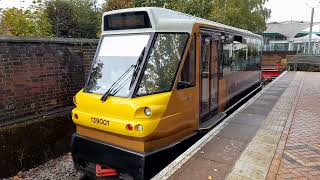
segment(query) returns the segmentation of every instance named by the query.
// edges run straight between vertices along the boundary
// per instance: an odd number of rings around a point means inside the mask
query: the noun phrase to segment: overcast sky
[[[27,7],[31,5],[33,0],[0,0],[0,8],[17,7],[17,8],[22,7]],[[104,2],[106,0],[96,0],[100,3]]]
[[[311,10],[310,6],[316,6],[315,4],[320,1],[320,0],[268,0],[270,1],[266,3],[266,7],[267,7],[272,10],[271,17],[267,22],[282,21],[298,20],[301,21],[310,21],[311,14]],[[33,0],[0,0],[0,8],[15,7],[27,7],[31,4]],[[315,21],[320,21],[320,10],[319,5],[315,10]],[[104,2],[104,0],[98,0],[99,3]],[[307,4],[309,4],[309,8],[308,6]]]
[[[320,21],[320,13],[319,2],[320,0],[316,1],[317,0],[268,0],[270,1],[266,3],[266,7],[267,7],[272,10],[271,17],[268,21],[268,22],[281,21],[293,20],[304,21],[310,21],[311,19],[311,8],[312,6],[317,7],[315,10],[314,20],[316,21]]]

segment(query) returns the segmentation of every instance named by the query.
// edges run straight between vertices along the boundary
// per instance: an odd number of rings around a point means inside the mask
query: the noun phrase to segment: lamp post
[[[313,25],[314,11],[314,7],[312,7],[311,17],[310,26],[309,36],[308,49],[308,53],[309,55],[312,54],[311,44],[312,36],[313,31],[312,33]]]
[[[308,49],[308,53],[309,55],[313,54],[311,43],[312,39],[313,27],[314,11],[314,8],[319,6],[319,2],[320,4],[319,0],[313,0],[313,1],[311,0],[311,2],[307,3],[307,7],[308,6],[312,8],[311,15],[310,27],[309,32],[309,36]],[[310,3],[312,4],[309,4]]]

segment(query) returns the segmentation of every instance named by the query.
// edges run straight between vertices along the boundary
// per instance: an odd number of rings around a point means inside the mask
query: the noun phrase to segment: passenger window
[[[222,70],[223,72],[223,76],[228,76],[226,75],[232,74],[231,66],[232,62],[233,51],[232,50],[232,43],[227,43],[229,44],[224,44],[223,47],[222,57],[223,61],[222,66],[223,66]]]
[[[181,83],[182,81],[185,85],[185,87],[180,89],[182,89],[192,87],[196,86],[195,85],[196,73],[196,53],[195,49],[196,43],[195,36],[193,36],[190,48],[188,53],[182,70],[181,77]]]
[[[223,44],[223,56],[222,54],[223,60],[223,76],[227,76],[240,71],[245,71],[247,67],[248,62],[248,53],[246,41],[245,37],[235,36],[233,41],[228,43]]]

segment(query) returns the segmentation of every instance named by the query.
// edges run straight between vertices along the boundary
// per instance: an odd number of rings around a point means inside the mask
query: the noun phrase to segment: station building
[[[308,51],[309,34],[310,26],[310,22],[298,21],[286,21],[282,22],[273,22],[267,24],[267,30],[261,34],[264,36],[264,44],[263,51],[293,51],[299,54],[306,54]],[[313,26],[312,42],[311,46],[313,54],[320,54],[320,22],[315,22]]]

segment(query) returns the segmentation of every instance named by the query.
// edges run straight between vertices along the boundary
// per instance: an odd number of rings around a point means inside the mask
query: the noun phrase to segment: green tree
[[[76,21],[77,27],[77,32],[76,36],[78,37],[85,38],[96,38],[98,34],[101,30],[100,31],[101,23],[101,10],[102,9],[98,8],[96,0],[73,0],[73,8],[75,9],[74,13],[75,12],[74,16]]]
[[[68,1],[60,0],[52,0],[54,1],[50,1],[46,2],[45,7],[45,12],[47,15],[52,26],[52,31],[55,36],[60,37],[71,37],[74,33],[76,24],[75,19],[73,16],[74,12],[74,10],[71,5],[72,4]]]
[[[0,31],[2,34],[16,36],[50,36],[51,34],[50,30],[51,26],[46,16],[41,9],[41,6],[35,2],[34,2],[33,6],[30,8],[26,10],[15,8],[11,8],[3,10],[1,14],[0,21],[1,22],[0,27]]]
[[[254,32],[259,33],[263,32],[266,28],[266,21],[270,16],[271,11],[263,6],[267,0],[214,0],[212,6],[213,7],[209,18],[218,22],[237,27],[249,30]]]
[[[182,0],[176,0],[178,1],[174,1],[169,5],[173,8],[172,9],[189,14],[194,16],[203,18],[208,19],[210,19],[210,16],[209,16],[213,8],[212,3],[214,2],[211,0],[190,0],[186,1]]]
[[[172,9],[172,6],[175,2],[175,0],[135,0],[135,3],[134,3],[136,7],[163,7],[167,8]]]
[[[62,37],[88,38],[96,38],[99,31],[101,20],[101,15],[100,10],[97,6],[96,0],[50,0],[45,3],[45,12],[47,15],[52,26],[52,31],[56,37]]]
[[[107,0],[102,6],[102,11],[104,12],[114,10],[120,9],[129,8],[135,7],[134,0]]]

